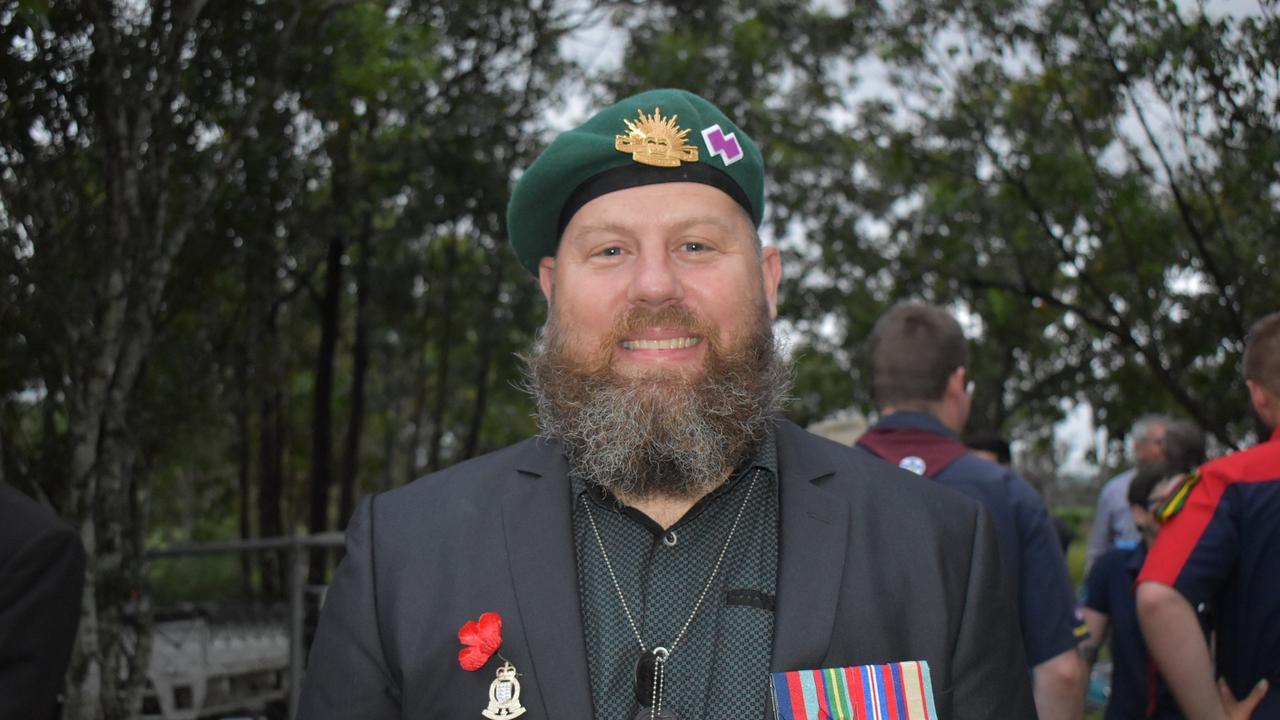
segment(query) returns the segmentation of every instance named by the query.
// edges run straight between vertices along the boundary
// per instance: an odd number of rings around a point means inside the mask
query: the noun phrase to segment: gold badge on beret
[[[627,135],[615,135],[615,150],[631,154],[635,162],[658,167],[679,167],[682,162],[695,162],[699,159],[698,147],[687,144],[686,139],[691,130],[679,128],[676,124],[677,114],[663,119],[660,109],[656,107],[650,116],[642,110],[637,110],[639,116],[637,120],[623,120],[629,131]]]

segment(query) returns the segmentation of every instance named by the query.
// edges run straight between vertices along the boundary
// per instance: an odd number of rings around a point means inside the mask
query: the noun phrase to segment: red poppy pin
[[[458,632],[459,641],[465,646],[459,651],[459,663],[466,670],[475,671],[481,668],[496,652],[502,644],[501,631],[502,622],[499,613],[487,612],[480,615],[478,621],[467,621]]]
[[[502,623],[499,613],[489,612],[480,615],[477,621],[468,621],[458,630],[458,639],[464,646],[459,652],[459,662],[462,668],[469,671],[476,671],[486,664],[502,645],[501,629]],[[499,667],[489,690],[489,704],[481,714],[492,720],[506,720],[518,717],[527,711],[519,703],[520,687],[517,670],[503,657],[503,665]]]

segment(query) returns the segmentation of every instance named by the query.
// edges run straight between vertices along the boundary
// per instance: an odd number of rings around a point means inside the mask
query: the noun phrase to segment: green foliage
[[[162,607],[187,602],[222,602],[233,603],[245,601],[240,595],[240,566],[235,555],[216,555],[187,558],[168,558],[151,561],[149,574],[150,594],[153,602]]]
[[[865,407],[867,399],[860,388],[855,385],[853,373],[836,359],[813,348],[806,348],[793,356],[794,386],[793,393],[794,399],[787,408],[788,417],[803,426],[808,426],[856,403]]]
[[[852,205],[811,239],[824,247],[789,290],[790,311],[818,325],[822,315],[846,321],[851,355],[866,329],[866,307],[909,298],[947,303],[980,320],[971,371],[980,387],[973,421],[1034,438],[1048,432],[1062,398],[1088,399],[1117,439],[1140,413],[1163,409],[1190,416],[1227,443],[1250,429],[1236,364],[1247,321],[1274,309],[1276,253],[1276,200],[1265,191],[1278,166],[1249,158],[1272,157],[1275,133],[1252,133],[1260,125],[1275,127],[1274,85],[1265,91],[1246,81],[1260,67],[1254,27],[1275,19],[1182,17],[1180,7],[1135,2],[1104,5],[1010,3],[1003,12],[985,4],[904,3],[883,27],[882,53],[907,100],[890,115],[880,100],[858,107],[849,164],[867,169]],[[869,299],[851,292],[839,279],[863,276],[878,250],[892,280]],[[868,215],[889,226],[871,238],[846,230]],[[940,37],[962,35],[963,52],[946,52]],[[1209,56],[1204,45],[1237,51]],[[1252,181],[1236,183],[1246,166]],[[1164,132],[1150,130],[1160,116]]]

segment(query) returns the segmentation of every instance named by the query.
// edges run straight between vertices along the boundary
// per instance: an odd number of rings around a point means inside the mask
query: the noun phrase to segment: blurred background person
[[[1139,539],[1138,531],[1133,522],[1127,498],[1128,487],[1137,470],[1136,465],[1107,480],[1098,496],[1086,552],[1085,569],[1086,574],[1096,559],[1109,549],[1118,543],[1132,547]],[[1162,462],[1166,459],[1164,444],[1164,435],[1170,420],[1166,415],[1148,414],[1138,419],[1132,428],[1133,455],[1137,466]]]
[[[1011,447],[1009,441],[999,434],[992,431],[980,431],[965,435],[964,443],[972,453],[988,461],[1010,468],[1012,464]]]
[[[1205,440],[1203,431],[1192,422],[1180,420],[1169,423],[1165,441],[1171,461],[1140,466],[1129,485],[1128,496],[1132,517],[1141,537],[1134,547],[1114,547],[1103,554],[1092,567],[1083,585],[1081,598],[1089,635],[1081,647],[1090,666],[1096,661],[1101,646],[1108,640],[1112,666],[1105,716],[1106,720],[1128,720],[1134,718],[1155,718],[1161,720],[1174,720],[1182,717],[1166,684],[1152,672],[1145,643],[1139,626],[1134,585],[1159,528],[1156,512],[1187,475],[1195,470],[1205,459]]]

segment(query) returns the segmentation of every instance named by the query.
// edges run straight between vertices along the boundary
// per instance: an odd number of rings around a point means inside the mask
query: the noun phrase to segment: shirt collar
[[[883,417],[877,422],[875,427],[888,429],[899,428],[910,428],[937,433],[958,440],[958,436],[938,419],[927,412],[908,410],[894,412],[889,415]]]

